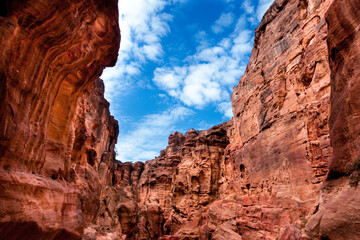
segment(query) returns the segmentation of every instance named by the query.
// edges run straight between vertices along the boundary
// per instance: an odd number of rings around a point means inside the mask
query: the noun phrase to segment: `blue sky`
[[[160,150],[166,147],[169,134],[175,131],[184,133],[191,128],[203,130],[228,120],[232,117],[230,98],[233,87],[237,84],[247,65],[253,44],[254,30],[258,25],[263,15],[273,0],[249,0],[243,1],[227,0],[119,0],[119,5],[121,36],[121,42],[118,60],[115,67],[105,69],[101,77],[105,83],[105,96],[110,103],[110,111],[119,122],[120,131],[116,148],[118,161],[143,161],[152,159],[159,155]]]

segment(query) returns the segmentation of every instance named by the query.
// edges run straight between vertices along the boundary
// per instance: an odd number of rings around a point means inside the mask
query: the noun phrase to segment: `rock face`
[[[321,194],[321,202],[316,213],[309,221],[306,228],[312,233],[312,237],[321,237],[324,239],[360,239],[360,188],[358,187],[360,179],[360,123],[359,119],[360,105],[360,71],[358,67],[360,63],[360,1],[356,0],[352,1],[335,1],[330,7],[326,14],[326,20],[329,26],[327,39],[329,51],[329,59],[331,71],[331,106],[330,129],[331,143],[333,147],[333,156],[329,168],[329,173],[326,180],[323,185],[323,190]]]
[[[107,101],[103,98],[104,86],[98,77],[105,66],[113,65],[116,59],[120,36],[117,22],[116,1],[42,1],[8,1],[1,6],[0,28],[1,50],[0,79],[1,132],[0,140],[0,237],[11,239],[151,239],[360,239],[360,199],[359,195],[360,167],[360,117],[360,72],[357,67],[360,63],[360,0],[276,0],[267,12],[255,33],[254,47],[247,70],[232,93],[234,119],[205,131],[190,130],[184,135],[177,132],[170,135],[168,146],[157,158],[143,163],[123,163],[115,161],[114,147],[118,132],[117,122],[110,116]]]
[[[332,1],[275,1],[264,17],[255,34],[254,48],[246,71],[232,95],[234,118],[234,133],[233,140],[228,147],[230,152],[229,157],[228,184],[233,182],[235,192],[240,192],[249,198],[249,203],[242,204],[243,213],[239,215],[238,230],[245,239],[274,238],[281,236],[288,226],[294,225],[300,232],[307,220],[308,214],[314,211],[318,201],[322,183],[327,173],[332,153],[329,134],[330,98],[330,73],[328,49],[326,39],[328,30],[325,14]]]
[[[2,1],[0,21],[0,64],[1,92],[0,103],[1,109],[0,130],[0,237],[6,239],[79,239],[83,235],[84,227],[96,221],[98,213],[102,211],[100,204],[102,196],[102,186],[112,184],[114,149],[118,132],[117,122],[110,116],[107,102],[103,97],[104,85],[98,78],[104,68],[115,64],[119,46],[120,34],[118,24],[117,2],[112,0],[100,1],[33,1]]]
[[[141,226],[149,225],[148,230],[150,234],[140,231],[136,239],[156,239],[163,234],[170,235],[177,235],[191,239],[200,238],[198,226],[204,221],[202,214],[207,210],[209,204],[219,197],[218,190],[220,185],[221,163],[224,154],[225,148],[229,142],[227,134],[228,125],[226,123],[214,127],[206,131],[199,132],[192,129],[187,132],[184,136],[180,133],[173,133],[169,138],[169,146],[162,152],[160,157],[146,163],[138,185],[139,197],[140,218]]]
[[[148,235],[155,239],[159,234],[159,225],[162,221],[164,239],[316,239],[357,239],[360,234],[358,225],[359,209],[358,200],[359,162],[357,117],[358,107],[358,73],[356,69],[358,62],[359,3],[351,0],[342,5],[336,1],[295,1],[278,0],[270,7],[256,31],[254,47],[247,70],[232,94],[234,118],[221,126],[226,133],[228,139],[223,138],[221,147],[215,161],[207,158],[203,160],[195,155],[175,154],[179,148],[168,151],[178,145],[183,152],[196,152],[210,144],[198,140],[192,145],[186,144],[187,134],[197,135],[192,130],[185,135],[185,139],[178,133],[170,136],[168,148],[158,159],[145,163],[144,171],[140,178],[139,195],[139,208],[152,205],[151,214],[141,213],[143,226],[156,224],[157,229],[147,228],[158,235]],[[202,180],[202,172],[211,177],[211,182]],[[211,166],[206,171],[199,166]],[[146,196],[147,203],[142,201],[142,196]],[[157,219],[149,220],[156,213]],[[144,236],[136,239],[149,239]]]

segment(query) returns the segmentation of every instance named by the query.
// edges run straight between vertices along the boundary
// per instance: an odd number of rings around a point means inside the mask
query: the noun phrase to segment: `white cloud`
[[[209,46],[209,42],[208,41],[209,37],[207,33],[204,31],[198,31],[194,36],[194,41],[195,39],[198,44],[199,45],[195,48],[198,50],[206,48]]]
[[[118,96],[127,92],[136,85],[134,78],[140,75],[143,65],[149,61],[158,61],[162,56],[164,52],[161,42],[162,37],[169,33],[170,29],[168,24],[172,19],[172,15],[165,13],[161,13],[166,5],[185,1],[181,0],[166,1],[164,0],[137,0],[135,1],[119,0],[119,21],[121,32],[121,42],[118,60],[116,66],[112,68],[106,68],[101,77],[104,81],[106,86],[105,97],[111,101]]]
[[[169,135],[176,130],[180,130],[175,126],[178,122],[182,121],[193,114],[193,111],[186,107],[176,106],[158,114],[153,114],[145,116],[137,125],[139,127],[125,135],[120,133],[117,145],[116,144],[117,158],[121,161],[143,161],[151,159],[159,155],[159,149],[164,149],[167,145],[167,140]]]
[[[165,91],[171,96],[181,101],[186,105],[190,107],[194,107],[200,109],[211,103],[215,103],[229,100],[230,90],[237,82],[241,75],[244,71],[247,63],[246,55],[250,54],[252,47],[252,32],[248,30],[244,29],[244,25],[239,25],[229,36],[224,38],[217,43],[205,48],[198,48],[197,52],[192,56],[188,56],[185,60],[185,64],[181,66],[156,68],[153,81],[157,86]],[[238,23],[243,21],[244,17],[236,21]]]
[[[225,27],[229,27],[233,22],[234,21],[234,17],[232,13],[223,13],[215,22],[215,23],[212,27],[212,31],[215,33],[219,33],[223,32]]]
[[[241,31],[240,32],[233,40],[233,44],[234,44],[231,50],[234,55],[236,56],[240,56],[247,53],[251,52],[252,48],[252,44],[249,44],[250,39],[251,41],[252,31],[246,29]]]
[[[243,3],[243,8],[247,14],[251,14],[255,12],[254,11],[255,8],[251,1],[247,0],[245,0]]]
[[[154,61],[158,59],[158,57],[162,55],[162,50],[160,44],[156,43],[158,44],[147,45],[143,46],[143,51],[147,58]]]
[[[195,54],[186,58],[183,65],[174,67],[170,66],[157,68],[154,75],[153,81],[157,86],[165,91],[168,95],[181,101],[186,105],[190,107],[201,108],[211,103],[218,103],[222,102],[217,109],[227,117],[232,116],[229,105],[225,110],[225,102],[228,102],[231,90],[245,70],[247,63],[247,57],[251,52],[253,45],[252,31],[247,29],[248,23],[254,24],[256,21],[253,16],[255,12],[257,17],[262,16],[273,0],[259,0],[257,10],[254,6],[251,1],[247,0],[241,5],[245,13],[236,20],[235,28],[232,33],[225,37],[215,44],[207,40],[209,34],[203,31],[199,31],[195,38],[199,44]],[[219,33],[234,23],[234,15],[228,12],[222,14],[212,27],[213,33]]]
[[[185,75],[186,73],[186,69],[178,67],[174,67],[173,69],[167,68],[157,68],[154,72],[154,76],[153,80],[156,84],[156,85],[165,90],[169,90],[178,88],[180,84],[182,79]]]
[[[189,107],[173,106],[161,113],[148,115],[136,122],[136,129],[126,134],[120,132],[117,147],[117,158],[122,161],[130,161],[147,160],[159,155],[159,150],[167,146],[167,138],[170,133],[179,129],[176,124],[195,113],[189,108],[192,107],[200,109],[210,104],[216,105],[218,110],[227,118],[232,118],[232,111],[229,99],[232,88],[244,72],[253,43],[252,32],[247,29],[248,24],[256,25],[273,0],[260,0],[256,9],[250,0],[245,0],[240,6],[244,9],[244,14],[236,19],[234,15],[227,9],[207,32],[200,29],[193,37],[197,44],[196,52],[185,59],[177,59],[180,64],[176,66],[165,65],[157,68],[154,72],[153,82],[167,94],[157,94],[163,101],[172,102],[173,98]],[[121,44],[118,61],[114,68],[107,68],[102,75],[106,86],[105,96],[111,102],[116,101],[117,96],[122,96],[127,93],[135,86],[148,85],[147,80],[142,78],[141,74],[149,60],[161,64],[161,59],[165,52],[161,40],[165,36],[171,32],[168,24],[172,21],[173,16],[162,12],[167,5],[187,1],[185,0],[139,0],[133,1],[119,0],[121,39]],[[223,38],[214,43],[214,35],[232,27],[233,32],[224,36],[216,35]],[[206,129],[215,124],[205,127],[206,123],[202,121],[201,125]],[[233,0],[224,0],[228,2]]]
[[[214,101],[218,101],[222,99],[222,93],[227,94],[223,92],[223,91],[219,82],[212,78],[218,68],[215,64],[207,63],[209,64],[199,64],[189,67],[189,74],[185,77],[182,91],[179,97],[186,105],[201,108],[208,103]]]
[[[233,116],[232,107],[232,103],[230,102],[223,102],[218,105],[217,110],[222,113],[223,113],[226,118],[232,118]]]
[[[260,14],[265,11],[272,0],[260,0],[256,11],[250,1],[246,0],[241,6],[245,13],[236,20],[234,32],[217,43],[208,42],[209,34],[204,31],[199,31],[195,37],[198,42],[197,52],[185,60],[185,65],[172,67],[161,67],[156,69],[153,80],[156,85],[167,92],[171,96],[179,99],[189,106],[194,106],[200,108],[211,102],[222,101],[229,96],[228,86],[235,84],[243,72],[247,63],[242,60],[244,55],[249,54],[252,48],[251,31],[244,29],[254,13]],[[161,38],[171,32],[168,23],[172,21],[173,16],[162,12],[166,5],[182,2],[185,0],[174,0],[170,1],[160,0],[139,0],[135,1],[119,0],[119,6],[121,37],[121,44],[118,61],[115,67],[105,69],[102,76],[106,87],[105,96],[110,102],[118,96],[130,92],[132,88],[139,86],[137,76],[140,76],[145,64],[149,61],[158,61],[164,54]],[[233,12],[224,12],[216,21],[212,28],[216,33],[233,24],[235,20]]]

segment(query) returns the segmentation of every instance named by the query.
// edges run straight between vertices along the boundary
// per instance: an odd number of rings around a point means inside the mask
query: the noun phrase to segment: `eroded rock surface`
[[[359,129],[359,56],[360,0],[276,0],[267,12],[255,33],[254,47],[247,70],[232,94],[234,119],[204,131],[189,130],[185,135],[177,132],[170,135],[167,148],[156,158],[143,163],[123,163],[115,161],[114,147],[118,132],[117,122],[109,114],[109,103],[103,98],[104,86],[98,77],[105,66],[113,65],[116,59],[120,36],[117,21],[116,1],[8,1],[1,6],[0,29],[1,50],[0,79],[1,132],[0,142],[0,236],[9,239],[18,239],[28,235],[30,239],[168,239],[360,239],[359,183],[360,179]]]
[[[139,185],[139,207],[146,217],[143,221],[147,221],[150,225],[155,224],[152,228],[160,237],[162,234],[171,235],[178,235],[184,238],[186,237],[191,239],[200,238],[198,225],[199,226],[203,220],[202,214],[208,209],[208,205],[219,197],[218,191],[220,184],[221,161],[224,155],[225,148],[229,142],[227,134],[228,123],[224,123],[208,130],[199,132],[193,129],[189,130],[184,136],[180,133],[173,133],[169,138],[169,146],[162,152],[161,156],[154,160],[146,162],[143,174],[141,175]],[[137,239],[148,239],[154,235],[147,237],[142,235]],[[161,214],[161,218],[157,217]]]
[[[95,222],[101,210],[100,201],[102,197],[103,186],[112,185],[114,158],[114,147],[118,132],[117,122],[109,113],[109,105],[103,96],[104,86],[98,78],[105,67],[115,65],[120,38],[118,22],[117,2],[112,0],[102,1],[33,1],[2,1],[0,21],[0,67],[1,89],[0,104],[1,108],[0,129],[0,236],[4,239],[79,239],[83,234],[85,226]]]
[[[224,140],[215,165],[213,160],[199,161],[196,155],[176,155],[177,149],[170,151],[170,155],[163,153],[156,164],[145,163],[145,172],[150,180],[141,183],[140,195],[146,185],[146,199],[154,205],[153,212],[159,212],[164,219],[155,219],[158,223],[163,222],[163,239],[302,239],[356,239],[359,235],[357,189],[359,179],[357,115],[358,76],[356,68],[359,55],[357,44],[359,27],[358,20],[359,4],[349,1],[342,5],[336,1],[296,1],[278,0],[270,7],[256,31],[254,47],[247,70],[232,94],[234,118],[223,126],[230,143],[226,145]],[[184,137],[178,134],[170,136],[169,149],[184,141],[183,151],[195,152],[209,145],[198,140],[194,145],[186,145],[189,134],[196,136],[196,131],[191,130]],[[203,180],[201,165],[210,166],[208,176],[212,175],[210,183]],[[156,174],[158,167],[166,173],[160,177]],[[206,189],[205,194],[200,189]]]
[[[306,227],[311,233],[313,238],[318,237],[324,239],[360,239],[360,190],[359,186],[360,176],[360,123],[359,119],[360,105],[360,72],[359,68],[360,62],[360,1],[354,0],[352,1],[334,1],[327,12],[326,17],[329,26],[327,39],[329,50],[329,59],[331,71],[331,106],[330,129],[331,143],[333,147],[333,156],[329,168],[329,173],[323,187],[320,198],[321,200],[317,213],[310,219]]]
[[[271,239],[281,236],[287,227],[293,225],[298,229],[300,235],[308,217],[318,203],[321,186],[327,172],[332,153],[329,134],[330,100],[330,69],[328,60],[329,54],[326,40],[328,27],[324,16],[332,1],[275,1],[264,17],[256,31],[254,47],[246,72],[232,94],[234,130],[233,140],[228,147],[230,152],[228,159],[228,165],[225,171],[227,182],[223,187],[226,197],[234,193],[245,201],[240,206],[237,225],[238,231],[245,239]]]

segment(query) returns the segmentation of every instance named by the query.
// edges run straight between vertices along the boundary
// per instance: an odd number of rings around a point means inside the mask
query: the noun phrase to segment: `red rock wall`
[[[256,31],[254,47],[247,70],[232,94],[234,119],[221,127],[228,137],[221,140],[221,147],[210,153],[211,158],[205,157],[210,152],[201,150],[209,147],[206,142],[196,141],[191,144],[185,144],[189,134],[197,135],[195,131],[188,132],[184,137],[178,133],[170,136],[168,149],[157,159],[146,163],[139,184],[140,230],[150,235],[136,235],[136,239],[154,239],[162,233],[159,225],[163,225],[162,239],[355,239],[359,236],[357,188],[359,179],[357,113],[357,62],[359,55],[357,51],[359,3],[351,1],[342,4],[337,1],[321,1],[277,0],[269,9]]]
[[[255,42],[249,64],[243,77],[233,91],[232,98],[234,117],[234,137],[229,146],[229,166],[226,171],[233,186],[229,186],[245,203],[239,205],[241,210],[237,217],[237,223],[233,225],[233,230],[237,230],[244,239],[273,238],[281,236],[288,226],[293,225],[301,233],[310,212],[314,210],[317,204],[322,182],[326,176],[332,153],[329,135],[330,97],[330,71],[328,59],[329,55],[326,40],[328,28],[325,16],[331,1],[291,1],[281,0],[274,3],[265,15],[255,34]]]
[[[359,153],[360,141],[360,123],[359,119],[360,103],[360,13],[360,0],[355,0],[351,1],[334,1],[325,15],[329,26],[327,39],[329,52],[329,60],[331,71],[331,105],[330,128],[331,143],[333,147],[333,156],[329,168],[329,173],[324,183],[320,197],[320,204],[316,213],[309,221],[306,227],[311,233],[313,238],[318,237],[324,239],[360,239],[360,190],[359,186],[360,176],[360,157]]]
[[[118,131],[117,123],[109,113],[109,105],[103,97],[104,85],[98,77],[105,66],[113,65],[116,59],[120,39],[115,1],[8,1],[1,6],[0,28],[1,50],[0,79],[0,103],[2,116],[0,122],[0,238],[17,239],[27,237],[33,239],[212,239],[360,239],[359,188],[360,174],[358,113],[359,109],[359,46],[360,0],[276,0],[267,12],[255,33],[254,47],[247,70],[232,94],[234,119],[202,132],[191,129],[184,135],[174,132],[169,138],[169,146],[155,159],[142,163],[121,163],[115,161],[114,147]]]
[[[220,176],[221,170],[221,164],[225,149],[229,142],[227,134],[228,123],[224,123],[208,130],[199,132],[192,129],[187,132],[184,136],[180,133],[173,133],[169,138],[169,146],[162,152],[160,157],[145,163],[144,171],[140,178],[138,187],[139,195],[140,221],[140,233],[136,239],[156,239],[163,234],[168,235],[175,235],[190,239],[199,239],[201,230],[199,228],[203,223],[204,219],[202,215],[206,211],[209,204],[219,197]],[[146,235],[143,230],[147,224],[150,234]]]
[[[77,239],[83,235],[84,227],[96,220],[100,207],[101,185],[112,184],[112,171],[114,155],[114,147],[118,132],[117,122],[110,116],[107,102],[103,97],[104,85],[98,78],[105,67],[115,65],[120,38],[116,1],[16,1],[1,2],[0,33],[0,65],[1,91],[0,104],[1,108],[0,129],[0,236],[4,239]]]

